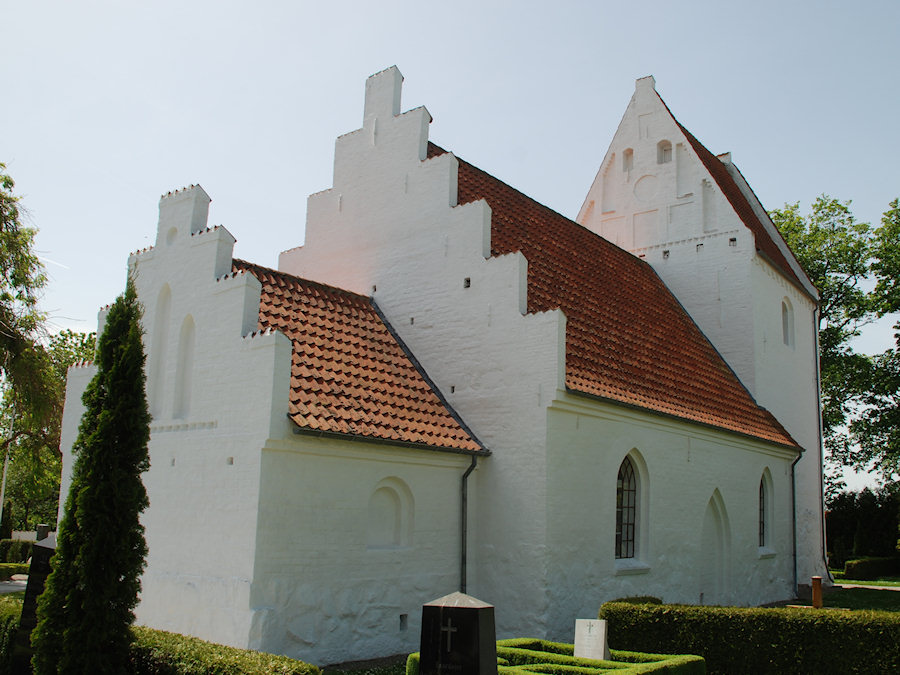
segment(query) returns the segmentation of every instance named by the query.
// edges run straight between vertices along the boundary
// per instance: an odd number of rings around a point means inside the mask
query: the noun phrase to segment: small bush
[[[142,627],[132,627],[135,639],[130,652],[128,675],[322,675],[318,667],[283,656],[239,649],[207,642],[195,638]]]
[[[610,602],[619,602],[633,604],[653,604],[657,605],[662,604],[662,599],[652,596],[631,596],[613,600]]]
[[[22,608],[23,597],[21,592],[0,597],[0,673],[9,673],[15,640]]]
[[[635,605],[623,603],[607,603],[601,607],[600,618],[606,619],[609,643],[619,648],[666,653],[692,653],[704,656],[709,673],[747,674],[768,673],[813,673],[817,675],[900,672],[900,617],[891,612],[792,609]]]
[[[852,560],[848,560],[845,565],[844,572],[844,578],[852,580],[871,580],[900,574],[900,557],[871,557]]]
[[[6,562],[13,563],[22,563],[30,559],[32,546],[34,542],[21,540],[7,539],[2,539],[0,542],[0,563]]]
[[[10,579],[15,574],[23,574],[27,575],[29,572],[29,565],[24,563],[0,563],[0,581],[5,581]]]

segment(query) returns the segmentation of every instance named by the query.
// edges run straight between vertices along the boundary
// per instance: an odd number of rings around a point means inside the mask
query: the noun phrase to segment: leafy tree
[[[0,361],[0,385],[14,392],[18,409],[27,410],[36,417],[48,414],[52,402],[45,396],[46,383],[45,355],[38,342],[43,326],[43,317],[37,306],[39,294],[46,281],[42,265],[33,250],[33,241],[37,230],[22,226],[19,199],[13,192],[14,182],[5,172],[6,166],[0,162]]]
[[[853,463],[859,466],[871,464],[877,467],[887,481],[900,474],[900,322],[894,325],[895,346],[872,358],[869,385],[860,400],[861,404],[858,414],[849,427],[855,451],[851,457]],[[900,200],[895,199],[882,217],[882,225],[874,234],[872,270],[877,281],[871,294],[872,306],[879,316],[900,312]]]
[[[6,389],[0,402],[0,418],[4,428],[14,430],[3,442],[4,453],[8,451],[10,458],[6,494],[14,502],[14,516],[13,529],[34,529],[39,522],[55,525],[59,494],[60,464],[59,442],[68,367],[77,362],[93,359],[96,337],[94,333],[81,333],[65,330],[49,338],[47,347],[38,346],[44,353],[39,365],[46,370],[41,378],[45,383],[45,404],[41,409],[41,414],[37,415],[27,408],[18,412],[13,388]]]
[[[53,567],[38,605],[38,624],[32,635],[34,672],[38,675],[62,673],[126,673],[130,634],[147,548],[139,516],[149,503],[140,475],[148,467],[149,415],[145,393],[144,356],[140,323],[141,313],[132,281],[111,308],[97,350],[98,371],[82,397],[86,409],[73,450],[75,457],[72,482],[59,528]]]
[[[873,319],[871,300],[865,289],[873,248],[873,233],[870,224],[857,222],[850,210],[850,202],[842,202],[824,195],[816,199],[808,216],[801,215],[798,202],[770,212],[770,216],[821,295],[818,326],[822,391],[822,414],[826,446],[834,455],[846,448],[848,440],[845,427],[859,397],[865,391],[870,379],[871,363],[867,356],[854,353],[850,341],[859,334],[861,327]]]
[[[900,324],[895,326],[895,347],[875,356],[856,353],[850,341],[860,333],[860,328],[878,316],[900,311],[900,200],[893,200],[878,229],[856,220],[849,208],[850,204],[823,195],[816,200],[809,215],[800,215],[799,204],[790,204],[769,214],[820,292],[819,338],[825,444],[833,462],[862,469],[873,465],[888,482],[900,471]],[[866,290],[874,279],[875,290]]]

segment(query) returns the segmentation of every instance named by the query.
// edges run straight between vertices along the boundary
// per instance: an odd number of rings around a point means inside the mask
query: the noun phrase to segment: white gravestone
[[[574,649],[574,656],[578,658],[584,658],[600,660],[611,660],[611,655],[607,643],[607,626],[605,620],[593,619],[576,619]]]

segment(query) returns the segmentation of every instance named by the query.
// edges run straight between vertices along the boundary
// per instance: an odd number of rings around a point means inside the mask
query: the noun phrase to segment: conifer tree
[[[144,356],[140,321],[141,311],[132,281],[111,308],[97,350],[97,373],[82,397],[85,409],[74,448],[73,476],[58,532],[57,546],[50,575],[38,606],[38,624],[32,636],[34,674],[41,675],[102,673],[117,674],[125,672],[131,639],[129,627],[133,621],[147,549],[139,516],[149,503],[140,473],[148,469],[149,414],[145,394]]]

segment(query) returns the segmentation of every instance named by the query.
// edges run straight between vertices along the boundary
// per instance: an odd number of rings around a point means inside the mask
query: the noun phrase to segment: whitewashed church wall
[[[798,573],[801,584],[812,574],[824,574],[822,535],[821,469],[819,447],[813,304],[809,298],[757,254],[753,234],[745,227],[657,95],[652,78],[641,78],[580,212],[577,221],[649,262],[762,407],[770,410],[807,452],[797,467]],[[789,298],[793,306],[795,344],[782,350],[782,299]],[[727,166],[740,185],[744,182],[726,157]],[[661,155],[660,143],[672,144],[671,154]],[[750,202],[761,209],[751,193]]]
[[[72,366],[68,369],[66,389],[60,439],[60,448],[62,456],[62,467],[60,483],[60,499],[58,509],[57,524],[61,520],[65,505],[65,501],[71,484],[73,463],[72,447],[77,438],[79,428],[84,409],[81,400],[83,394],[88,385],[97,372],[96,366],[89,364]]]
[[[306,244],[281,255],[279,267],[291,273],[371,295],[443,394],[493,454],[479,469],[480,518],[473,525],[470,593],[496,605],[498,633],[505,636],[536,630],[546,620],[544,473],[547,407],[563,381],[565,319],[559,311],[525,316],[527,263],[520,254],[490,258],[490,209],[482,202],[456,206],[457,160],[451,153],[425,161],[429,115],[423,107],[399,115],[399,72],[391,68],[369,79],[364,127],[337,139],[333,188],[309,197]]]
[[[755,308],[754,321],[756,356],[757,401],[772,412],[804,449],[804,455],[796,465],[798,561],[798,583],[809,584],[812,575],[828,577],[822,547],[824,508],[822,500],[821,461],[819,434],[816,330],[815,307],[810,299],[764,261],[758,259],[753,269],[753,296],[758,298]],[[792,315],[786,336],[782,306],[784,302]]]
[[[460,477],[470,464],[469,456],[299,435],[290,441],[274,444],[263,451],[261,482],[266,488],[261,496],[252,601],[255,614],[250,646],[322,664],[415,651],[418,647],[422,604],[460,589]],[[373,494],[385,488],[399,497],[396,512],[381,513],[372,505]],[[470,500],[478,494],[474,485],[479,469],[470,476]]]
[[[198,186],[162,197],[156,247],[133,255],[129,263],[144,314],[150,408],[155,411],[151,425],[150,468],[143,476],[151,507],[142,515],[149,551],[137,619],[140,623],[246,648],[252,620],[249,598],[253,569],[259,483],[260,449],[270,435],[285,435],[291,348],[290,341],[281,334],[249,335],[256,322],[260,285],[251,275],[230,276],[233,239],[225,228],[205,229],[209,199]]]
[[[570,640],[575,618],[593,618],[603,602],[627,596],[650,595],[672,603],[754,605],[793,597],[790,465],[794,453],[748,439],[613,405],[569,395],[549,411],[550,434],[548,466],[548,492],[555,496],[547,502],[552,560],[549,575],[557,581],[551,596],[551,637]],[[636,551],[633,559],[615,559],[616,479],[622,460],[630,454],[639,473]],[[716,551],[703,549],[702,531],[707,505],[717,489],[724,503],[728,524],[724,537],[720,579],[715,580]],[[759,484],[767,467],[771,475],[774,489],[769,546],[762,550],[759,545]]]

